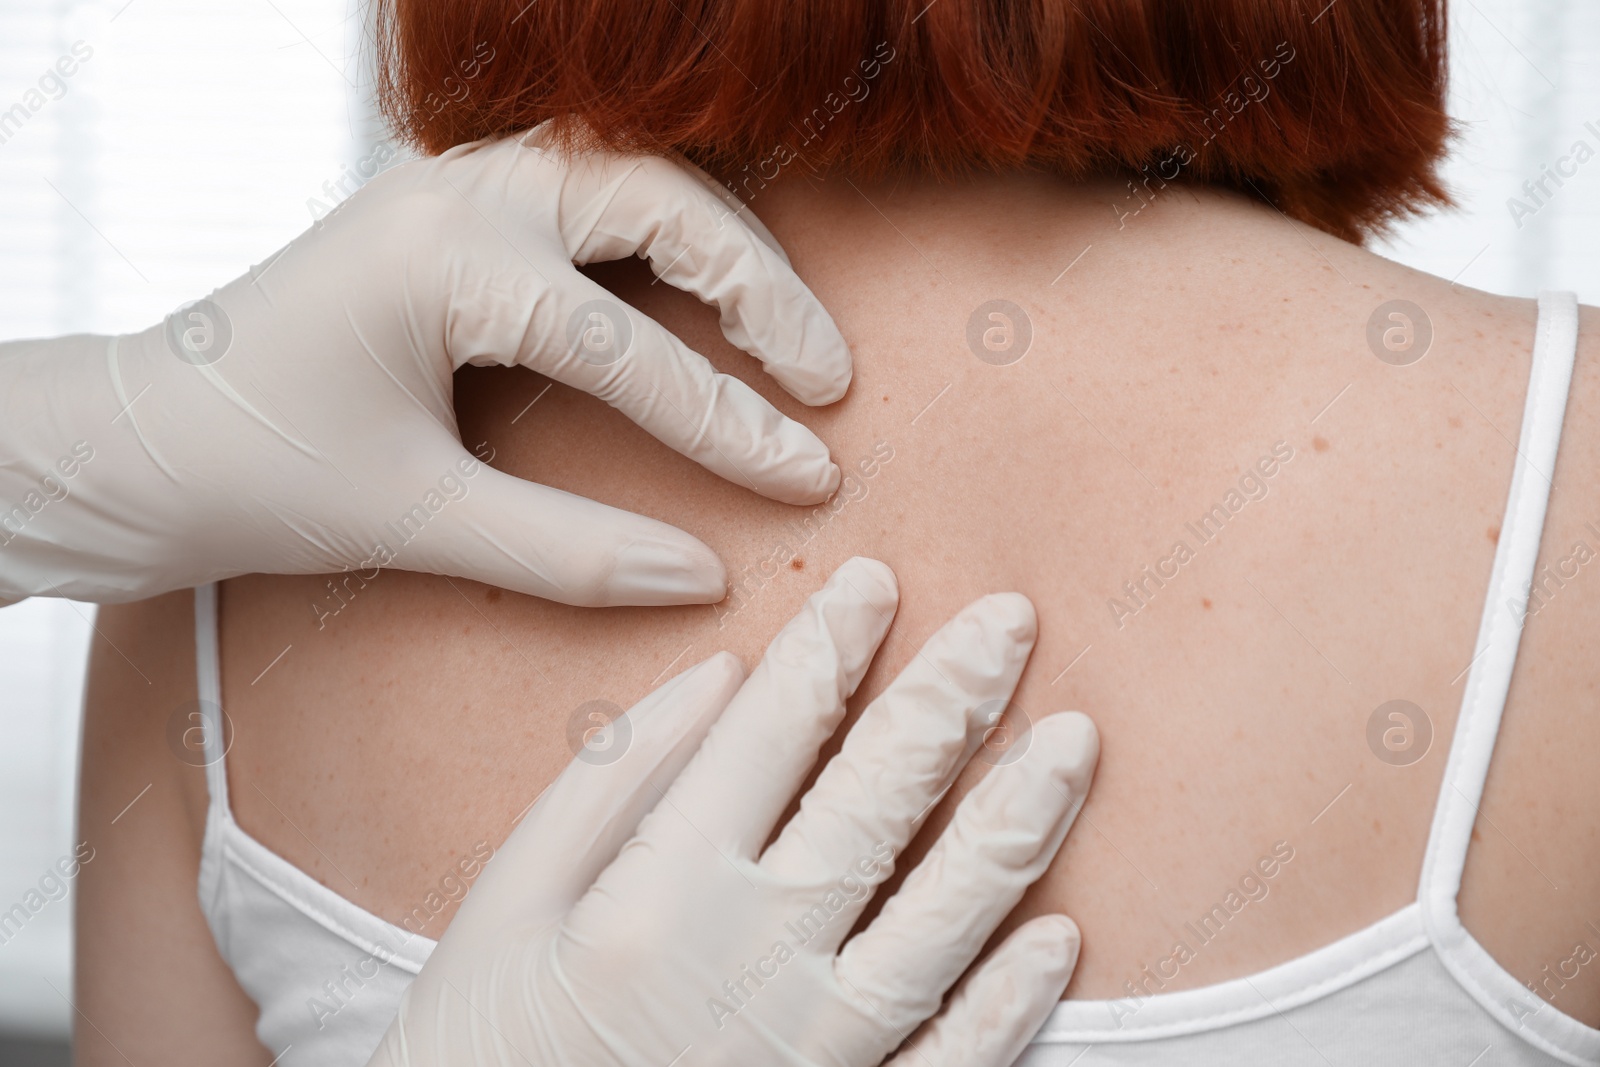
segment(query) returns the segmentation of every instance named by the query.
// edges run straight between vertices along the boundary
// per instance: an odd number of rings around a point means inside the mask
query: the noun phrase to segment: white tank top
[[[1086,1067],[1131,1063],[1211,1067],[1259,1063],[1300,1067],[1600,1065],[1600,1032],[1562,1013],[1500,967],[1458,920],[1457,901],[1464,863],[1522,634],[1516,606],[1535,569],[1576,347],[1578,304],[1570,292],[1542,294],[1517,459],[1476,646],[1427,847],[1417,901],[1367,928],[1267,971],[1198,989],[1165,994],[1154,974],[1128,999],[1062,1001],[1018,1063],[1024,1067]],[[200,902],[221,954],[261,1011],[256,1034],[284,1067],[364,1065],[395,1013],[403,990],[431,952],[436,942],[371,915],[306,875],[244,832],[231,816],[227,789],[216,630],[216,590],[212,585],[196,590],[197,657],[211,796],[200,871]]]

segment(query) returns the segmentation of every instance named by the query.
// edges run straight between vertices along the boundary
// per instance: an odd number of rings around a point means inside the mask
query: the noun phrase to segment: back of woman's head
[[[1127,169],[1140,184],[1189,180],[1227,185],[1267,200],[1287,214],[1356,241],[1395,218],[1447,200],[1436,172],[1452,127],[1445,113],[1445,15],[1439,0],[810,0],[377,0],[380,97],[385,113],[407,139],[428,153],[556,119],[576,146],[679,153],[722,174],[744,196],[789,168],[843,167],[867,175],[906,170],[943,174],[1028,167],[1076,177]]]

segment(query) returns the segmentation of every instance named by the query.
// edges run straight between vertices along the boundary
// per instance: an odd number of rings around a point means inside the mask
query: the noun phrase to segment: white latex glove
[[[775,640],[747,682],[735,657],[720,654],[677,677],[622,718],[632,741],[613,763],[572,763],[512,834],[471,892],[412,986],[371,1065],[386,1067],[468,1064],[574,1067],[688,1067],[692,1065],[874,1067],[932,1016],[915,1049],[897,1055],[894,1067],[1004,1067],[1019,1053],[1056,1003],[1076,962],[1079,932],[1065,916],[1043,916],[1022,926],[969,975],[941,1013],[941,1001],[1021,895],[1052,860],[1086,795],[1099,747],[1092,722],[1073,712],[1038,721],[1023,756],[989,771],[927,856],[866,929],[839,948],[898,855],[979,745],[996,703],[1009,699],[1033,644],[1036,618],[1026,597],[1004,593],[977,600],[931,638],[908,667],[864,713],[775,842],[763,849],[885,636],[898,600],[894,576],[879,562],[857,558],[844,565]]]
[[[155,327],[123,337],[80,336],[0,344],[0,604],[38,593],[117,603],[245,573],[316,573],[383,566],[460,576],[575,605],[715,602],[725,595],[725,570],[704,543],[668,525],[496,472],[461,447],[452,409],[452,372],[463,365],[521,364],[606,400],[667,444],[726,478],[785,503],[821,502],[840,480],[826,447],[810,432],[575,270],[574,263],[646,256],[661,279],[718,306],[726,338],[760,359],[784,388],[809,405],[839,400],[852,376],[847,344],[765,228],[706,176],[664,159],[604,154],[571,158],[541,146],[536,130],[524,137],[469,145],[383,173],[271,259]]]

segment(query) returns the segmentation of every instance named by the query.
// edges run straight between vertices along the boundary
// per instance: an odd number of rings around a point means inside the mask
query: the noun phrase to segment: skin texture
[[[1037,606],[1041,636],[1015,703],[1029,713],[1082,709],[1097,721],[1103,752],[1092,796],[1061,856],[1012,919],[1065,910],[1084,930],[1082,957],[1068,997],[1117,997],[1267,856],[1280,859],[1266,889],[1160,988],[1170,992],[1253,973],[1356,931],[1414,901],[1426,837],[1475,638],[1512,468],[1534,330],[1534,302],[1487,295],[1406,269],[1228,193],[1166,188],[1145,208],[1122,184],[1016,175],[946,184],[787,177],[751,201],[853,345],[857,376],[845,401],[814,412],[792,402],[718,336],[714,313],[627,263],[595,269],[593,277],[817,431],[857,484],[811,537],[795,532],[811,511],[769,502],[694,467],[591,398],[517,370],[458,374],[457,410],[463,441],[499,468],[681,525],[719,551],[738,590],[719,607],[583,611],[447,579],[393,572],[332,591],[325,578],[249,577],[223,587],[224,701],[238,734],[228,762],[235,808],[243,827],[323,883],[394,922],[405,920],[477,841],[496,842],[570,758],[569,721],[581,734],[589,700],[625,707],[681,668],[726,647],[752,665],[771,634],[840,561],[864,553],[891,564],[903,590],[896,627],[852,707],[876,694],[931,631],[969,600],[996,590],[1023,591]],[[1600,926],[1600,718],[1591,714],[1600,668],[1584,640],[1600,622],[1600,564],[1587,564],[1529,623],[1460,898],[1467,927],[1519,978],[1536,982]],[[125,973],[152,884],[170,885],[190,942],[204,932],[192,894],[205,787],[198,775],[157,751],[149,770],[171,799],[122,820],[141,852],[111,891],[112,863],[85,868],[79,992],[106,1033],[149,1029],[160,989],[109,991],[95,972]],[[102,632],[140,634],[143,654],[178,673],[138,685],[114,651],[96,653],[86,757],[85,829],[137,790],[139,747],[112,736],[161,730],[192,675],[180,674],[191,636],[163,601],[104,611]],[[1599,550],[1600,427],[1600,313],[1587,307],[1541,564],[1566,556],[1579,538]],[[1366,345],[1368,316],[1396,297],[1421,305],[1434,328],[1428,355],[1407,368],[1382,363]],[[1368,716],[1394,698],[1421,706],[1434,732],[1427,755],[1405,767],[1385,764],[1367,747]],[[994,298],[1019,304],[1032,322],[1032,346],[1012,365],[984,363],[967,344],[968,318]],[[1272,476],[1209,542],[1186,530],[1277,448]],[[1107,606],[1182,538],[1194,553],[1136,612]],[[1600,965],[1548,992],[1569,1015],[1600,1025]],[[188,947],[182,967],[215,974],[205,943]],[[125,785],[101,798],[90,766]],[[450,906],[421,928],[437,937]],[[957,796],[986,770],[975,763]]]

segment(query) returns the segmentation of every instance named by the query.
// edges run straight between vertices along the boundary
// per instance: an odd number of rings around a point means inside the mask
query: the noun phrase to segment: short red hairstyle
[[[1165,181],[1190,180],[1236,187],[1330,233],[1358,242],[1398,217],[1449,201],[1436,170],[1453,128],[1445,110],[1444,0],[712,0],[376,0],[378,74],[381,109],[402,136],[427,154],[554,120],[581,145],[677,153],[724,174],[741,194],[793,162],[875,175],[904,169],[945,175],[976,169],[1037,168],[1077,177],[1126,169]]]

